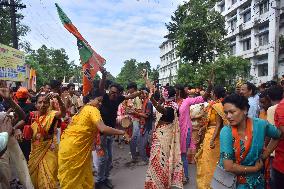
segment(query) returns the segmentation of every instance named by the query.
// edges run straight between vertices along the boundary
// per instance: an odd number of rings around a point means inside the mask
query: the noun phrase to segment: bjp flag
[[[30,70],[29,83],[29,88],[36,92],[36,69],[35,71],[32,67]]]
[[[77,44],[80,56],[83,72],[83,95],[85,96],[89,93],[92,88],[94,78],[95,78],[96,74],[99,70],[105,63],[105,59],[95,52],[85,39],[82,36],[77,29],[72,23],[71,21],[63,11],[58,5],[56,2],[57,11],[59,15],[61,21],[64,27],[77,38]]]

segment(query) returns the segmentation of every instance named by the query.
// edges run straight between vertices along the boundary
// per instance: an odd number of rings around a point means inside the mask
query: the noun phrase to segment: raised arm
[[[65,117],[66,113],[66,109],[65,105],[59,95],[55,97],[57,98],[59,105],[60,109],[61,110],[57,112],[55,116],[57,118]]]
[[[99,90],[100,94],[104,94],[105,92],[105,84],[107,76],[107,72],[105,68],[102,67],[101,70],[102,75],[102,79],[100,81],[99,86]]]
[[[6,102],[9,106],[9,107],[13,109],[18,116],[19,118],[19,120],[24,120],[26,116],[24,112],[20,106],[11,98],[10,94],[9,89],[5,88],[0,88],[0,95]]]
[[[150,89],[154,88],[154,86],[147,77],[147,75],[146,71],[143,71],[142,74],[142,76],[146,84],[146,86],[149,90]]]
[[[142,93],[142,91],[139,91],[135,92],[129,95],[124,96],[125,98],[125,100],[133,99],[141,95]]]
[[[208,81],[208,85],[207,89],[205,93],[202,97],[203,97],[204,101],[208,101],[206,100],[211,96],[211,92],[213,88],[213,85],[215,76],[213,72],[214,71],[212,71],[210,79]]]
[[[26,123],[24,120],[21,120],[15,124],[13,128],[16,130],[17,129],[22,129]]]
[[[63,117],[65,117],[66,113],[66,107],[64,103],[59,95],[60,94],[54,93],[52,94],[48,94],[45,98],[45,100],[50,101],[52,99],[57,99],[57,102],[58,100],[60,110],[56,112],[55,116],[58,120],[59,119]]]
[[[167,112],[166,109],[158,103],[155,99],[153,93],[155,92],[151,92],[150,95],[150,99],[153,105],[159,113],[163,114],[164,116]]]

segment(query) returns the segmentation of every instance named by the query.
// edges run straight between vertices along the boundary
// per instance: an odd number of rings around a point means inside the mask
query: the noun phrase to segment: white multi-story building
[[[159,72],[159,84],[163,85],[162,86],[167,84],[168,83],[172,85],[173,84],[174,84],[177,78],[177,73],[179,66],[180,58],[177,56],[175,48],[175,44],[170,40],[165,40],[160,46],[160,65],[158,70]]]
[[[215,9],[220,12],[225,18],[228,33],[226,37],[229,41],[231,53],[232,55],[241,56],[250,60],[252,65],[251,68],[251,74],[254,79],[254,83],[259,84],[277,77],[284,75],[284,47],[283,43],[279,43],[279,41],[284,41],[284,0],[222,0],[216,4]]]

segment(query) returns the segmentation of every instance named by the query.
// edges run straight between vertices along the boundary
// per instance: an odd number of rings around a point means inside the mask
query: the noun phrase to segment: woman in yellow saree
[[[196,175],[197,185],[198,189],[210,189],[210,183],[212,179],[214,172],[216,166],[219,159],[219,150],[220,152],[219,145],[220,147],[219,139],[219,135],[222,125],[227,123],[223,109],[221,101],[225,96],[225,88],[216,86],[213,91],[213,95],[212,96],[215,101],[210,102],[207,108],[208,113],[206,118],[204,118],[205,126],[204,124],[205,136],[203,142],[198,152],[195,157],[196,161],[197,169],[197,177]]]
[[[38,110],[37,112],[33,112],[31,129],[33,130],[32,147],[28,164],[29,169],[32,181],[35,189],[51,189],[58,188],[57,169],[58,171],[58,146],[56,138],[57,121],[65,114],[65,108],[63,103],[61,99],[58,94],[50,94],[46,95],[41,95],[37,96],[37,101],[36,105]],[[51,110],[50,101],[55,98],[58,100],[60,106],[60,110],[58,111]]]
[[[87,104],[73,117],[71,122],[67,128],[62,135],[61,140],[59,147],[58,160],[59,168],[58,173],[58,177],[60,184],[60,189],[94,189],[94,177],[92,171],[92,151],[95,138],[99,134],[98,132],[111,135],[124,135],[127,137],[124,131],[115,129],[107,126],[103,123],[100,113],[98,109],[101,104],[103,97],[98,95],[93,97],[94,99]]]

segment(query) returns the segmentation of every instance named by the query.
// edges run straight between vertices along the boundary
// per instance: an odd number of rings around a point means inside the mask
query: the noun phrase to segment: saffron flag
[[[36,91],[36,69],[35,71],[32,67],[30,70],[29,84],[29,88],[33,90],[35,93]]]
[[[95,52],[88,43],[82,36],[77,29],[72,23],[71,21],[63,11],[58,5],[59,4],[55,3],[60,19],[64,27],[77,38],[77,44],[79,52],[81,62],[83,70],[83,95],[86,96],[90,91],[93,87],[93,80],[96,74],[105,63],[105,59]]]

